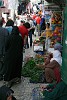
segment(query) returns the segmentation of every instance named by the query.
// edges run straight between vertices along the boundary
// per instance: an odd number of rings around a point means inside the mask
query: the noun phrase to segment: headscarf
[[[59,50],[61,53],[62,49],[62,45],[60,43],[56,43],[54,46],[55,51],[56,50]]]
[[[14,24],[14,21],[11,19],[9,19],[6,24],[6,26],[12,26],[13,28]]]
[[[13,90],[9,88],[4,85],[5,86],[0,87],[0,100],[7,100],[7,97],[11,95],[11,94],[15,92]]]
[[[19,28],[17,26],[13,26],[11,34],[19,35]]]
[[[61,65],[62,65],[62,59],[61,54],[58,50],[54,50],[53,53],[53,57],[50,61],[51,63],[54,59],[55,60]]]

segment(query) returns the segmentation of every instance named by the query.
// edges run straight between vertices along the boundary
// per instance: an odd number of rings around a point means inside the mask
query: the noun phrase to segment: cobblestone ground
[[[29,83],[29,78],[23,78],[21,83],[14,86],[11,88],[14,90],[14,94],[17,99],[20,100],[32,100],[32,89],[36,87],[39,87],[40,84],[35,84]]]
[[[36,87],[39,87],[40,84],[34,84],[29,82],[29,78],[26,78],[22,77],[21,82],[21,83],[13,85],[11,88],[14,90],[14,94],[17,99],[18,100],[32,100],[32,89]],[[32,48],[26,49],[24,55],[23,53],[23,57],[24,59],[26,55],[29,55],[34,56],[35,54],[33,51],[33,46]],[[0,81],[0,88],[3,84],[3,81]],[[33,41],[35,38],[36,37],[33,37]]]
[[[21,83],[13,85],[11,88],[14,90],[14,95],[17,99],[18,100],[32,100],[32,91],[35,87],[39,87],[41,85],[39,84],[34,84],[29,82],[29,78],[24,78],[24,76],[21,80]],[[3,84],[3,81],[0,81],[0,88]]]

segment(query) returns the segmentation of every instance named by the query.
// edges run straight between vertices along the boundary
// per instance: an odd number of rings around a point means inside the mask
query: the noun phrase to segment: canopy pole
[[[67,7],[66,5],[63,12],[64,18],[64,23],[63,27],[64,25],[63,34],[63,50],[62,57],[62,61],[61,74],[63,80],[67,85]],[[67,0],[66,0],[66,4],[67,4]]]

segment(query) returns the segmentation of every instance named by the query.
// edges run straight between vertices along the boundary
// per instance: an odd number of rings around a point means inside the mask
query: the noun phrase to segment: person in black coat
[[[8,29],[6,29],[2,27],[3,25],[3,21],[1,17],[0,20],[0,81],[3,80],[3,76],[1,70],[2,72],[3,66],[3,57],[5,53],[5,43],[7,38],[9,34],[7,30]]]
[[[21,75],[22,63],[22,57],[23,53],[22,55],[23,47],[23,42],[22,38],[19,34],[19,30],[17,26],[13,26],[12,33],[11,34],[8,38],[5,45],[5,51],[6,51],[4,59],[4,72],[3,70],[4,74],[4,81],[7,81],[8,82],[16,78],[17,78],[21,79]]]

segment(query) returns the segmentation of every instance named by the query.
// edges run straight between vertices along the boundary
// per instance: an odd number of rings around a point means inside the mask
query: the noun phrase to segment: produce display
[[[36,67],[36,63],[35,65],[34,59],[30,59],[22,68],[22,76],[27,77],[31,77],[32,74],[33,76],[33,70],[37,70],[35,69]]]
[[[52,18],[51,21],[51,25],[53,33],[52,34],[51,43],[50,47],[53,48],[53,45],[57,42],[61,43],[62,41],[62,12],[60,11],[61,12],[57,11],[59,12],[53,12]]]
[[[39,37],[39,38],[34,40],[33,45],[34,52],[35,51],[44,51],[45,49],[45,37]]]
[[[22,68],[22,76],[26,77],[30,77],[30,82],[33,83],[43,83],[45,80],[45,76],[44,78],[45,74],[44,76],[45,64],[46,64],[45,61],[46,57],[47,59],[48,54],[46,54],[45,53],[45,43],[46,37],[44,32],[40,37],[35,39],[33,43],[33,49],[35,53],[36,51],[36,55],[35,58],[31,57],[26,57],[24,66]],[[50,47],[54,48],[53,47],[56,42],[57,42],[61,43],[62,31],[62,22],[61,13],[55,13],[57,12],[53,13],[53,16],[51,22],[52,26],[51,27],[53,28],[52,31],[53,32],[51,38],[51,43]],[[45,56],[43,55],[45,54]]]
[[[44,62],[44,57],[42,55],[38,54],[36,54],[35,59],[35,63],[38,64],[43,64]]]
[[[57,25],[52,35],[51,42],[51,46],[52,46],[57,42],[61,43],[62,32],[61,34],[61,32],[62,28],[58,26]]]
[[[57,26],[62,27],[62,12],[53,12],[52,18],[51,19],[51,23],[52,31],[54,31],[56,27]]]
[[[45,36],[40,36],[39,38],[34,40],[33,44],[42,43],[44,43],[46,38]]]
[[[36,72],[32,75],[30,79],[30,83],[44,83],[45,82],[44,71],[42,70],[37,70],[37,72]]]
[[[33,58],[31,59],[23,66],[22,71],[22,76],[26,77],[30,77],[30,81],[31,83],[35,83],[44,82],[44,70],[38,67],[37,66],[35,60]]]

